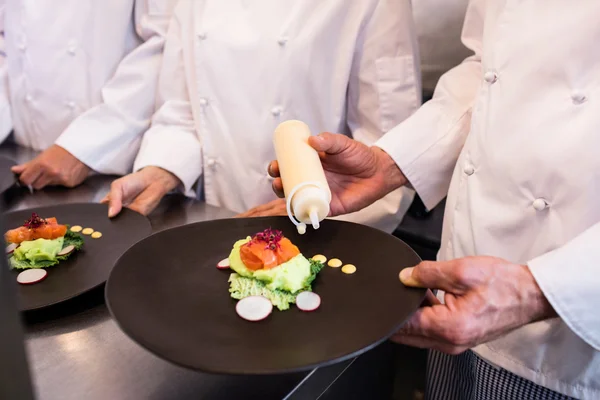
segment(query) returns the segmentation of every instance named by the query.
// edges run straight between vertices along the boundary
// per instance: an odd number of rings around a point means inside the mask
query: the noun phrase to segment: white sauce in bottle
[[[308,139],[311,135],[309,127],[301,121],[291,120],[282,123],[276,128],[273,139],[285,196],[287,203],[288,216],[297,227],[299,233],[303,235],[306,231],[306,224],[311,224],[314,229],[318,229],[321,221],[328,216],[330,208],[331,194],[318,153],[308,143]]]

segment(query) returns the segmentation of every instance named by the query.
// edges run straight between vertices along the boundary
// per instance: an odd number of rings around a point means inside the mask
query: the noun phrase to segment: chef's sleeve
[[[481,62],[484,15],[487,0],[471,0],[468,6],[462,34],[462,41],[474,54],[442,76],[436,88],[433,99],[424,104],[419,110],[405,121],[388,132],[375,144],[392,157],[407,178],[410,184],[417,192],[429,210],[436,206],[447,194],[453,170],[470,129],[472,109],[482,80],[482,66]]]
[[[7,137],[12,130],[13,126],[12,119],[8,83],[8,70],[4,30],[5,24],[6,6],[3,0],[0,4],[0,141]]]
[[[133,11],[134,22],[137,34],[142,42],[121,61],[114,75],[101,90],[102,103],[88,110],[73,121],[57,140],[56,144],[64,148],[95,171],[106,174],[122,174],[129,173],[138,150],[143,133],[147,130],[156,107],[156,93],[159,71],[161,66],[164,44],[169,23],[171,19],[173,10],[178,0],[136,0]]]
[[[134,171],[150,166],[156,166],[165,169],[178,177],[183,184],[182,190],[188,197],[195,197],[194,185],[202,174],[202,156],[200,139],[196,132],[192,106],[188,88],[186,76],[183,35],[192,34],[182,29],[181,17],[185,19],[187,7],[191,2],[180,2],[170,26],[165,47],[164,60],[159,77],[158,92],[158,110],[153,118],[151,128],[144,134],[139,152],[134,165]]]
[[[368,145],[372,145],[389,130],[397,125],[416,111],[421,103],[421,90],[416,32],[414,26],[410,0],[379,0],[374,2],[374,6],[357,39],[349,80],[347,96],[347,116],[348,126],[353,138]],[[407,188],[401,188],[391,193],[361,211],[335,218],[366,224],[388,232],[395,230],[413,200],[414,192]]]
[[[545,296],[559,316],[570,329],[584,341],[596,350],[600,352],[600,313],[598,309],[600,302],[600,223],[597,223],[561,247],[535,258],[528,263],[529,268]]]

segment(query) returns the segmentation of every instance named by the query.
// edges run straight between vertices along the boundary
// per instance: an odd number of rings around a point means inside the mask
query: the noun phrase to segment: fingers
[[[276,178],[278,178],[280,175],[278,161],[275,160],[270,163],[268,167],[268,173],[271,177]]]
[[[284,193],[283,186],[281,178],[277,178],[273,181],[272,186],[272,188],[275,193],[279,198],[283,198],[285,197]]]
[[[435,296],[431,290],[427,290],[425,299],[423,303],[424,305],[422,306],[432,306],[442,304],[439,299]]]
[[[19,180],[22,184],[27,186],[32,185],[38,177],[42,174],[43,170],[38,164],[34,163],[27,163],[23,165],[22,173],[20,173]]]
[[[352,143],[352,139],[344,135],[340,134],[335,134],[327,132],[323,132],[317,136],[311,136],[309,139],[309,143],[316,151],[328,154],[333,155],[341,153],[349,147]]]
[[[12,172],[16,174],[20,174],[26,169],[27,163],[23,164],[22,164],[14,166],[11,169]]]
[[[33,181],[32,187],[36,190],[40,190],[49,185],[55,183],[53,178],[47,173],[47,172],[43,171],[42,172],[34,182]]]
[[[126,207],[145,216],[151,213],[158,205],[165,194],[165,192],[158,187],[151,185],[146,189],[138,196],[135,199],[132,203]]]
[[[123,185],[121,179],[115,181],[111,184],[111,188],[109,193],[105,197],[102,201],[104,203],[108,202],[109,206],[108,211],[108,217],[113,218],[118,215],[121,211],[123,206]]]
[[[450,260],[452,261],[440,262],[424,261],[414,267],[408,268],[401,271],[400,276],[401,281],[407,286],[428,288],[433,289],[439,289],[459,295],[464,293],[468,289],[464,275],[465,269],[460,260]]]

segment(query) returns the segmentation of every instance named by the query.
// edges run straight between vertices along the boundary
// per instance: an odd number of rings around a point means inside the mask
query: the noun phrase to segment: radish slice
[[[266,318],[271,314],[273,307],[271,301],[262,296],[250,296],[239,300],[236,306],[236,311],[239,316],[244,319],[253,322],[262,320]]]
[[[48,275],[46,270],[40,268],[38,269],[28,269],[20,273],[17,277],[17,282],[25,285],[29,284],[33,284],[43,280]]]
[[[72,245],[69,245],[64,248],[59,252],[56,254],[59,256],[64,256],[69,254],[76,248]]]
[[[19,246],[17,245],[19,244],[13,243],[6,247],[6,254],[8,255],[13,253],[15,249]]]
[[[321,300],[320,296],[313,292],[305,291],[297,295],[296,300],[296,304],[299,309],[303,311],[313,311],[317,309],[321,305]]]
[[[217,268],[220,269],[226,269],[230,268],[230,263],[228,258],[222,260],[217,264]]]

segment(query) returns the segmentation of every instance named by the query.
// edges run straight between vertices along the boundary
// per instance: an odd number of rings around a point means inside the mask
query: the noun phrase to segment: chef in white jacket
[[[341,131],[364,143],[372,144],[385,132],[415,111],[420,103],[420,85],[415,37],[409,0],[369,0],[350,2],[343,0],[297,0],[291,1],[265,0],[258,2],[207,0],[181,0],[176,10],[165,48],[165,60],[159,85],[159,100],[162,105],[155,115],[151,129],[145,134],[134,168],[138,172],[114,182],[110,195],[110,215],[115,215],[124,204],[143,213],[151,212],[163,195],[179,186],[189,195],[203,197],[208,204],[224,207],[239,213],[265,203],[270,203],[251,215],[285,214],[285,205],[272,194],[267,165],[274,156],[272,137],[277,124],[290,119],[301,119],[316,133],[324,130]],[[400,188],[350,219],[390,231],[395,229],[412,200],[412,191]]]
[[[60,0],[0,0],[0,140],[6,139],[12,130],[16,143],[42,152],[36,159],[13,169],[20,177],[21,182],[38,189],[48,185],[74,186],[82,182],[91,170],[107,174],[123,174],[130,172],[143,133],[149,126],[151,117],[155,109],[156,89],[165,37],[176,0]]]
[[[443,76],[431,101],[369,148],[340,135],[326,134],[310,139],[314,148],[336,158],[327,163],[338,171],[363,170],[362,176],[327,172],[339,206],[333,213],[354,211],[403,184],[410,184],[430,209],[448,195],[438,262],[425,262],[401,272],[404,284],[443,290],[443,304],[430,294],[431,305],[416,312],[396,338],[399,342],[439,350],[430,352],[428,398],[448,400],[600,399],[600,23],[600,2],[545,1],[470,0],[462,40],[475,54]],[[368,178],[381,183],[380,190],[360,191]],[[271,167],[272,175],[278,175],[275,162]],[[280,179],[273,184],[281,190]]]

